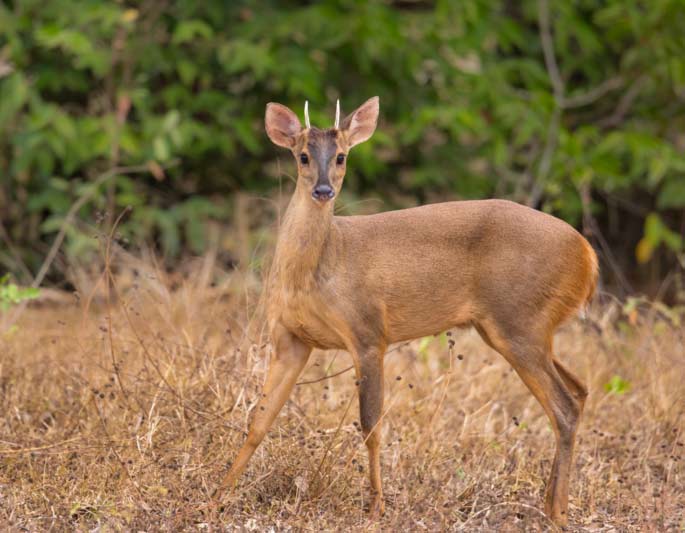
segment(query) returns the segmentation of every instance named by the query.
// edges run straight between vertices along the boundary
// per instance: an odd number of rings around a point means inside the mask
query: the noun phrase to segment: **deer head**
[[[354,146],[369,139],[375,130],[379,111],[379,97],[372,97],[340,122],[340,107],[337,103],[335,124],[332,128],[322,129],[310,126],[307,102],[305,106],[305,127],[302,126],[296,114],[287,107],[277,103],[269,103],[266,108],[265,125],[268,136],[276,145],[290,149],[297,162],[298,174],[298,186],[310,191],[311,197],[315,204],[322,206],[333,200],[340,190],[345,173],[348,152]]]

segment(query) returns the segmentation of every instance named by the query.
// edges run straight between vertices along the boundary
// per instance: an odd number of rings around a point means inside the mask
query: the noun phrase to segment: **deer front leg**
[[[372,515],[384,514],[384,504],[380,466],[381,433],[383,400],[384,395],[383,362],[385,347],[378,348],[361,351],[358,356],[357,372],[359,387],[360,421],[369,457],[369,470],[371,489],[371,505],[370,510]]]
[[[223,491],[234,487],[252,455],[263,439],[278,414],[290,395],[297,379],[304,367],[312,349],[281,326],[277,326],[272,333],[272,341],[275,351],[269,366],[266,380],[262,392],[262,396],[255,408],[254,415],[246,440],[236,457],[229,471],[215,492],[215,497],[220,496]]]

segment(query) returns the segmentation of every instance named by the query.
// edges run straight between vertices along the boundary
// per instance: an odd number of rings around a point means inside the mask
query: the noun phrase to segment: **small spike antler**
[[[305,101],[304,111],[305,119],[305,125],[307,129],[311,128],[309,116],[308,107],[308,101]]]
[[[336,112],[334,128],[337,129],[339,128],[340,112],[340,104],[339,99],[337,99],[336,106]]]

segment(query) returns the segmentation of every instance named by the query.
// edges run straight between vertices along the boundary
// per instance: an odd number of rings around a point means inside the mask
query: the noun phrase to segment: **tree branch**
[[[542,194],[543,184],[551,169],[552,158],[557,144],[562,112],[564,105],[564,84],[559,72],[555,56],[550,24],[549,7],[547,0],[538,0],[538,9],[539,31],[547,71],[552,85],[555,105],[549,123],[543,151],[528,202],[528,206],[536,206]]]

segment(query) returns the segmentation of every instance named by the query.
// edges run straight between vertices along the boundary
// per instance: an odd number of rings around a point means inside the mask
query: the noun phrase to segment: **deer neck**
[[[296,189],[284,216],[279,233],[274,261],[274,279],[279,285],[296,290],[309,290],[316,281],[316,274],[330,240],[333,215],[333,201],[318,206],[312,199],[308,190],[298,182]]]

